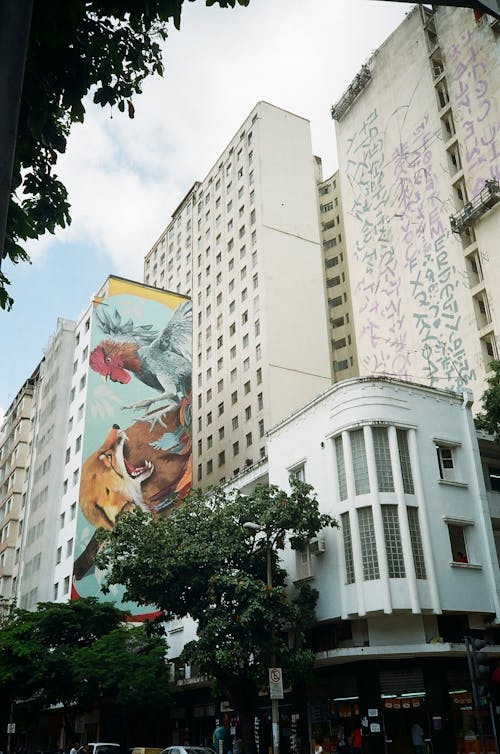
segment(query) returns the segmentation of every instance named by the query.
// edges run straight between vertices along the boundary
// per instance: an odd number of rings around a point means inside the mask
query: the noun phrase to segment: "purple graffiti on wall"
[[[438,181],[434,166],[439,164],[438,156],[434,156],[432,150],[441,148],[430,128],[427,114],[418,122],[406,143],[400,143],[385,165],[383,132],[378,128],[378,113],[374,109],[348,141],[346,174],[352,189],[352,204],[349,213],[358,225],[354,256],[362,271],[354,292],[354,301],[363,324],[358,337],[363,368],[368,371],[428,380],[431,385],[460,387],[475,378],[475,372],[470,368],[459,331],[461,321],[456,294],[460,278],[450,259],[448,248],[451,243],[447,209],[439,195]],[[409,315],[413,320],[413,334],[409,336]],[[399,238],[393,238],[399,221]],[[418,347],[410,347],[409,342],[417,343]],[[412,314],[408,313],[409,301]]]
[[[450,80],[454,97],[452,99],[457,130],[461,136],[463,165],[472,182],[468,185],[470,196],[474,196],[483,188],[485,180],[492,178],[500,180],[500,122],[495,116],[497,109],[492,105],[485,52],[479,45],[477,37],[469,30],[462,34],[457,42],[451,46],[449,57]]]
[[[389,196],[384,173],[384,143],[378,124],[378,114],[375,108],[349,140],[346,173],[353,192],[353,202],[350,212],[357,222],[358,237],[353,255],[364,270],[355,288],[354,298],[364,323],[358,337],[361,346],[363,367],[370,373],[380,372],[404,376],[408,374],[410,364],[407,343],[407,324],[401,297],[402,282],[394,247],[389,219],[385,210]]]
[[[400,229],[404,263],[410,288],[409,292],[413,305],[413,319],[416,329],[417,340],[421,345],[420,352],[424,362],[424,372],[431,385],[444,387],[448,384],[459,387],[475,377],[475,372],[469,367],[459,330],[461,320],[456,296],[459,280],[456,268],[451,264],[448,250],[450,234],[446,208],[439,195],[438,181],[434,166],[440,163],[432,151],[438,143],[429,126],[429,118],[426,114],[413,130],[410,141],[398,145],[392,155],[396,195],[397,217],[401,218]]]

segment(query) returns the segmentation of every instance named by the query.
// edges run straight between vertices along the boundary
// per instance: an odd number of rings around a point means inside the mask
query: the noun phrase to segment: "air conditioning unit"
[[[311,554],[316,556],[321,554],[325,552],[325,542],[324,538],[319,537],[315,537],[310,540],[309,547]]]

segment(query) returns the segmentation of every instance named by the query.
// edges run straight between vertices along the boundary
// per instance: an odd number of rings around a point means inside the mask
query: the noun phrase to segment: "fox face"
[[[154,470],[154,465],[146,459],[141,466],[132,466],[124,457],[124,445],[127,439],[126,433],[115,424],[109,432],[100,448],[87,458],[82,468],[79,500],[81,509],[87,520],[94,526],[111,530],[120,516],[136,507],[149,511],[143,500],[141,489],[141,483],[150,477]]]

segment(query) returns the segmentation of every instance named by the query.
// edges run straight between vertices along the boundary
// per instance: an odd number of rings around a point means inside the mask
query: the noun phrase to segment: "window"
[[[74,502],[71,504],[70,511],[70,520],[74,520],[76,515],[76,502]]]
[[[248,357],[244,359],[243,364],[243,369],[244,371],[248,371],[250,364],[249,359]]]
[[[303,579],[308,578],[312,575],[311,559],[311,555],[310,550],[309,543],[305,542],[301,548],[296,551],[297,579]]]
[[[218,404],[218,414],[219,416],[223,414],[224,412],[224,403],[222,402]]]
[[[351,532],[349,513],[343,513],[341,516],[341,523],[343,539],[344,555],[346,574],[346,584],[354,583],[355,578]]]
[[[82,439],[80,434],[79,438],[78,436],[75,443],[75,453],[77,453],[80,451],[81,447],[81,441]]]
[[[397,431],[397,439],[400,463],[404,492],[408,494],[414,494],[414,489],[408,443],[408,431],[399,429]]]
[[[372,432],[378,483],[378,488],[380,492],[390,492],[394,491],[394,485],[391,462],[388,434],[387,427],[373,427]]]
[[[53,586],[53,600],[56,601],[57,601],[58,597],[58,583],[55,583]]]
[[[356,495],[365,494],[369,492],[369,485],[367,461],[363,430],[361,429],[350,432],[352,459],[355,484],[355,489]]]
[[[59,520],[59,524],[61,529],[64,527],[65,523],[65,514],[64,512],[60,514]]]
[[[213,436],[211,435],[210,434],[207,438],[207,448],[209,449],[212,447],[213,443]]]
[[[233,449],[233,456],[237,456],[239,453],[239,442],[237,441],[235,442],[234,442],[232,447]]]
[[[221,451],[218,455],[218,465],[219,467],[224,465],[225,463],[225,451]]]
[[[238,428],[239,421],[238,420],[238,416],[236,416],[232,418],[232,429],[235,430]]]
[[[73,549],[73,538],[72,538],[68,540],[66,550],[66,557],[70,557],[72,555]]]
[[[407,512],[410,535],[416,576],[417,579],[426,579],[426,573],[424,556],[420,528],[418,514],[418,508],[414,507],[408,507]]]
[[[242,343],[243,348],[247,348],[249,343],[249,336],[250,335],[246,334],[243,336]]]
[[[211,459],[207,461],[207,474],[208,474],[212,473],[213,469],[213,462]]]
[[[230,377],[231,383],[235,382],[237,377],[237,372],[236,368],[233,368],[230,373]]]
[[[252,443],[252,434],[251,432],[246,434],[246,446],[249,447]]]
[[[384,534],[388,565],[389,578],[405,578],[405,570],[399,523],[397,505],[382,505],[382,514]]]
[[[67,448],[65,454],[65,464],[67,464],[69,462],[71,454],[71,449],[69,448]]]
[[[365,507],[357,509],[363,568],[363,574],[364,580],[375,580],[379,578],[379,569],[373,520],[373,516],[371,507]]]
[[[251,406],[247,406],[245,409],[245,418],[247,421],[250,420],[251,416]]]
[[[440,479],[447,481],[455,481],[455,469],[453,449],[450,447],[437,445],[436,447],[439,471]]]
[[[56,564],[57,564],[61,563],[62,555],[62,548],[61,546],[57,548],[56,555]]]
[[[244,385],[244,393],[247,394],[249,393],[251,388],[250,383],[250,381],[246,381]]]
[[[231,403],[234,405],[237,401],[237,391],[234,391],[231,395]]]
[[[488,476],[491,490],[495,491],[500,492],[500,468],[495,467],[491,466],[488,466]]]
[[[257,380],[257,384],[261,384],[262,382],[262,371],[260,367],[259,367],[256,372]]]
[[[301,464],[290,470],[289,477],[291,479],[295,479],[302,482],[306,482],[305,475],[305,464]]]
[[[246,324],[248,320],[248,312],[247,310],[242,313],[242,324]]]
[[[339,495],[340,500],[345,500],[347,497],[347,490],[346,475],[344,453],[343,449],[342,436],[335,437],[335,444],[337,468]]]
[[[261,410],[263,410],[263,394],[261,393],[260,392],[257,396],[258,405],[258,409]]]
[[[468,563],[469,559],[467,550],[465,530],[467,526],[456,524],[448,523],[448,529],[452,555],[452,559],[454,563]]]
[[[69,590],[70,580],[70,576],[66,576],[64,579],[64,590],[63,588],[64,595],[68,594]]]
[[[264,420],[262,419],[260,420],[259,421],[259,437],[261,438],[263,437],[265,433]]]
[[[207,413],[207,425],[210,425],[212,422],[212,413],[211,411]]]

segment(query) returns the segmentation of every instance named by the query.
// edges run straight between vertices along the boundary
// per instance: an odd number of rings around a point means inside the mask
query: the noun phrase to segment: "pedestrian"
[[[80,742],[79,741],[75,741],[73,744],[72,748],[70,750],[70,754],[78,754],[78,750],[80,746]]]
[[[362,732],[359,724],[356,724],[354,728],[351,730],[351,734],[349,739],[349,743],[351,748],[352,754],[361,754],[362,750]]]
[[[416,720],[411,727],[411,735],[412,743],[415,754],[424,754],[425,750],[425,745],[424,732],[420,724]]]
[[[338,748],[339,754],[347,754],[349,750],[348,744],[345,737],[345,730],[344,726],[340,725],[338,729]]]
[[[216,754],[229,754],[231,747],[231,736],[229,730],[229,719],[226,713],[223,717],[222,724],[217,725],[214,731],[212,739]]]

